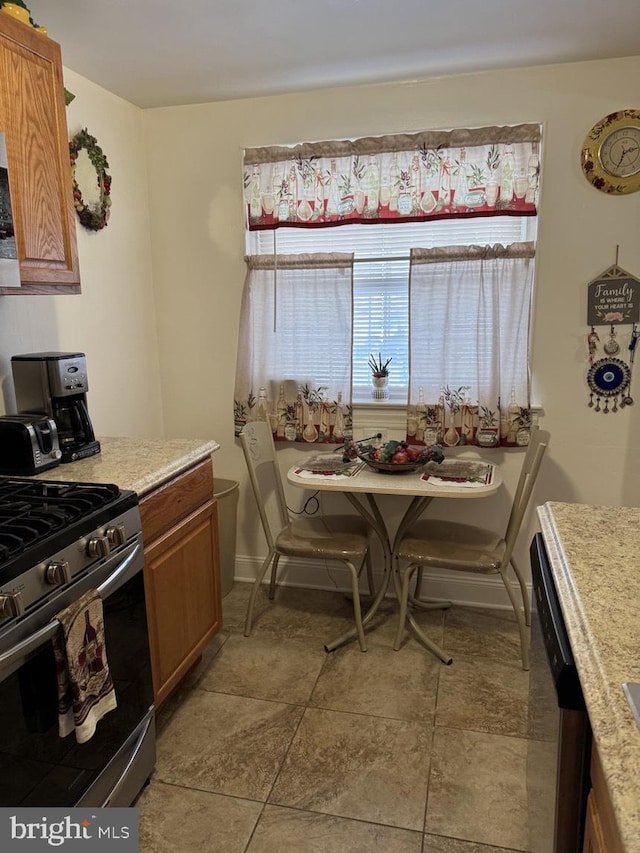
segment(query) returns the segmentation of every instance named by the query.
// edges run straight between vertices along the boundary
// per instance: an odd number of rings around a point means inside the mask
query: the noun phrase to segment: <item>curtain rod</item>
[[[410,261],[410,255],[405,255],[403,256],[396,256],[364,257],[358,258],[354,257],[353,262],[354,263],[374,262],[395,261]]]

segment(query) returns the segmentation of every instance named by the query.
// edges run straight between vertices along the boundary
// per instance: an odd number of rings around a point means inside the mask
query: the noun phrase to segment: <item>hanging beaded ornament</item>
[[[600,401],[604,399],[603,413],[608,413],[610,409],[609,402],[612,402],[611,409],[615,413],[618,409],[619,397],[621,406],[628,405],[634,401],[625,394],[631,380],[631,369],[623,360],[615,358],[603,358],[594,362],[587,373],[587,380],[590,390],[590,399],[588,405],[598,412],[601,411]],[[594,408],[594,395],[596,399]]]

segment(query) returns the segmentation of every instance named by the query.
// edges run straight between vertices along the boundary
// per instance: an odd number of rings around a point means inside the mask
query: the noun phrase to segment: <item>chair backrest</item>
[[[520,474],[505,534],[506,549],[504,559],[507,563],[509,561],[533,490],[543,457],[550,440],[550,433],[545,430],[536,429],[532,431],[529,443]]]
[[[240,439],[251,483],[264,532],[270,549],[274,546],[275,537],[279,531],[288,525],[289,519],[284,491],[278,465],[272,433],[268,423],[263,420],[245,424],[240,435]]]

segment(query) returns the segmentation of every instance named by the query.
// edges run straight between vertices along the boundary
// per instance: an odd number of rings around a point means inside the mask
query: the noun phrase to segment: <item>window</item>
[[[502,435],[507,405],[513,421],[524,424],[529,416],[528,341],[539,185],[539,125],[523,125],[303,144],[289,148],[246,149],[244,178],[249,272],[246,284],[236,386],[236,426],[253,417],[271,417],[277,438],[283,435],[286,409],[291,418],[298,402],[298,438],[301,434],[301,396],[309,423],[318,419],[320,441],[332,440],[331,414],[338,404],[372,400],[370,354],[389,361],[389,400],[408,405],[407,426],[418,424],[417,438],[442,434],[447,420],[450,438],[456,428],[461,441],[485,444],[514,443],[514,432]],[[349,314],[349,322],[334,322],[339,302]],[[501,434],[496,440],[481,435],[481,427],[496,431],[499,423]]]
[[[382,352],[385,358],[392,357],[389,388],[393,402],[406,402],[409,388],[408,305],[409,251],[415,247],[427,248],[454,245],[505,245],[535,239],[535,218],[498,217],[369,225],[350,225],[339,228],[324,228],[312,230],[293,228],[280,228],[276,231],[263,230],[247,232],[247,247],[249,255],[272,255],[275,247],[277,254],[290,254],[320,252],[350,252],[354,253],[353,338],[353,400],[370,400],[371,379],[368,364],[368,354]],[[470,328],[475,324],[474,314],[470,314],[465,320]]]

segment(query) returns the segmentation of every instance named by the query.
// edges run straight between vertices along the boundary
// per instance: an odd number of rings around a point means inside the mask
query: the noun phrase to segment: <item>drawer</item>
[[[141,499],[140,504],[144,543],[146,547],[159,536],[166,533],[174,526],[200,506],[213,498],[213,473],[212,462],[210,458],[172,479]]]

